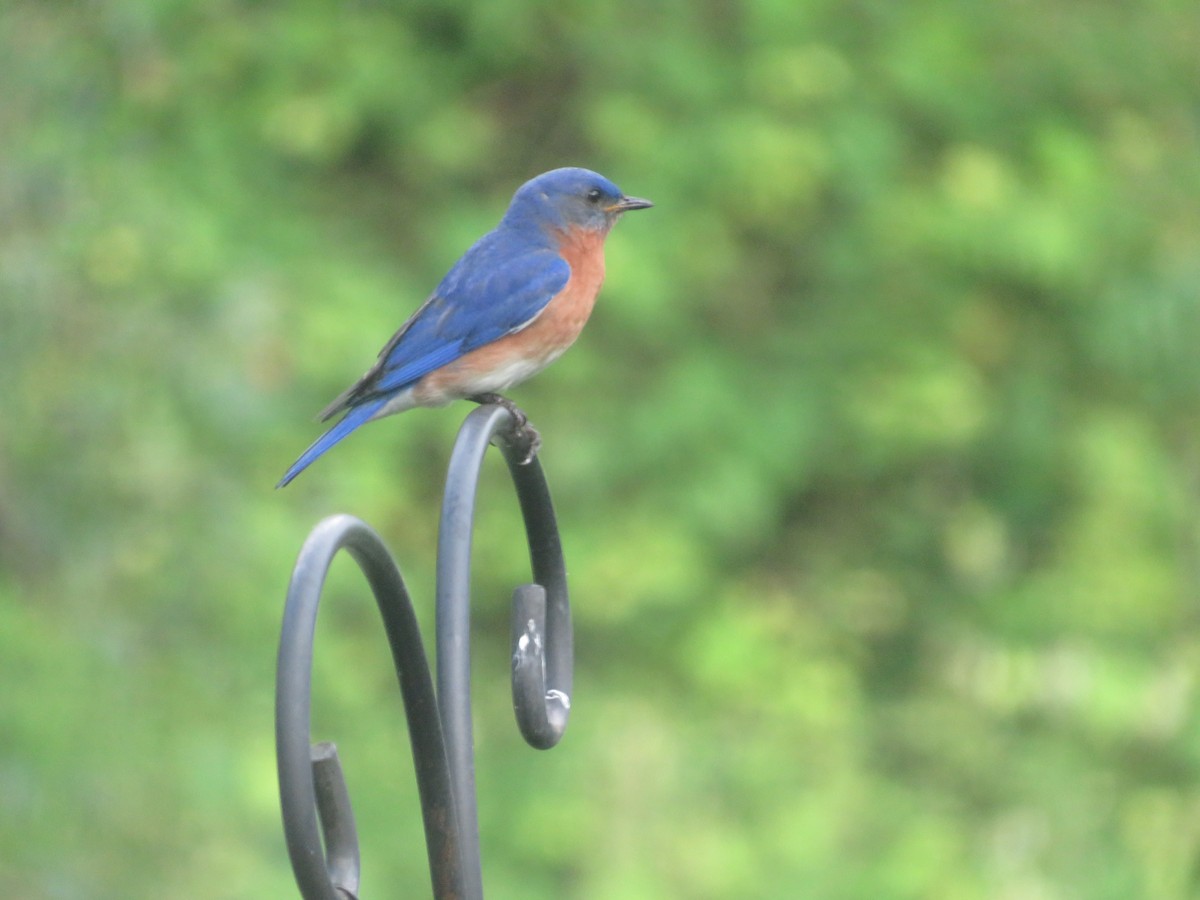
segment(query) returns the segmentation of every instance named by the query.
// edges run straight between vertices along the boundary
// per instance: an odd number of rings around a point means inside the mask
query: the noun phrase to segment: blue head
[[[528,181],[517,190],[503,220],[505,225],[522,227],[532,225],[543,231],[563,231],[578,229],[607,232],[623,212],[652,206],[650,201],[624,195],[616,185],[598,173],[582,168],[561,168],[547,172]]]

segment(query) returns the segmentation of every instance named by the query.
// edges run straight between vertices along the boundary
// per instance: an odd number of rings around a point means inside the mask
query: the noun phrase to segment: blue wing
[[[375,366],[320,414],[322,420],[369,400],[405,389],[423,376],[473,350],[528,325],[565,286],[570,276],[570,267],[556,251],[545,246],[529,246],[515,253],[512,239],[500,232],[493,232],[476,244],[450,271],[435,291],[384,347]]]
[[[512,234],[497,229],[476,243],[453,267],[434,292],[383,348],[375,365],[321,413],[322,421],[349,409],[347,414],[313,443],[290,468],[276,487],[284,487],[311,463],[377,413],[391,397],[434,370],[502,336],[521,330],[534,320],[571,278],[568,263],[554,250],[542,243],[518,245]]]

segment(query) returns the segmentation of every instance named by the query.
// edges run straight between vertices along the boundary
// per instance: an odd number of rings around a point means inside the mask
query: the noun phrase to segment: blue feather
[[[429,300],[405,325],[388,348],[371,383],[371,391],[401,390],[432,371],[467,353],[528,325],[566,284],[570,277],[570,268],[557,252],[536,245],[524,246],[511,235],[496,230],[477,243],[450,272]]]
[[[418,397],[435,404],[453,399],[453,392],[419,393],[421,379],[479,349],[528,327],[568,285],[573,271],[562,254],[561,241],[568,232],[588,232],[602,240],[622,212],[652,205],[647,201],[624,196],[612,182],[583,168],[561,168],[538,176],[519,188],[498,227],[482,237],[451,268],[435,290],[383,348],[373,366],[320,413],[322,421],[345,412],[345,416],[313,443],[288,470],[277,486],[284,487],[326,451],[392,404],[391,413],[411,408]]]
[[[281,488],[288,484],[314,461],[372,417],[390,398],[383,397],[352,408],[343,418],[323,434],[307,449],[300,456],[287,471],[276,487]]]
[[[372,391],[389,393],[401,390],[411,385],[422,376],[460,357],[463,353],[460,341],[434,348],[419,358],[394,369],[384,367],[377,381],[372,385]]]

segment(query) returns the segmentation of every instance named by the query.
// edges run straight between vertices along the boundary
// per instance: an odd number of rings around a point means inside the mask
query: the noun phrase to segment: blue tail
[[[319,457],[372,417],[389,398],[381,398],[353,408],[338,422],[315,441],[291,466],[276,486],[278,488],[284,487]]]

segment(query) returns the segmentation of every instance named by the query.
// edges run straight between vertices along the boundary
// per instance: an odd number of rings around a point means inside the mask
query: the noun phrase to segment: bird
[[[483,236],[453,265],[437,287],[383,347],[374,365],[320,413],[321,422],[342,414],[342,418],[313,442],[286,471],[276,488],[286,486],[317,459],[367,422],[421,407],[440,407],[459,399],[503,405],[512,414],[515,430],[526,430],[526,464],[535,456],[541,440],[521,410],[499,393],[528,379],[562,355],[576,340],[590,315],[605,275],[604,244],[609,231],[624,212],[652,207],[650,200],[626,195],[610,180],[591,170],[568,166],[543,173],[519,186],[497,227]]]

